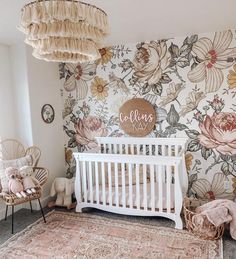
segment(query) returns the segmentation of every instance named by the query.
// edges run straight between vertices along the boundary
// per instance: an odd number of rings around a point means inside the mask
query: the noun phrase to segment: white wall
[[[63,132],[62,113],[62,102],[60,94],[59,72],[57,63],[50,63],[36,59],[32,55],[32,51],[30,47],[26,48],[27,69],[28,75],[29,93],[31,117],[32,132],[33,144],[39,147],[42,152],[42,156],[40,160],[40,165],[49,169],[50,177],[45,189],[44,194],[46,200],[50,191],[51,184],[54,178],[60,176],[65,176],[64,142],[63,140],[64,136]],[[52,105],[55,111],[55,120],[50,124],[46,124],[41,117],[41,109],[43,105],[48,103]]]
[[[15,119],[16,121],[15,112],[14,99],[12,84],[12,70],[10,64],[10,54],[9,47],[4,45],[0,44],[0,121],[1,119],[0,128],[0,139],[3,138],[14,138],[16,135],[16,126]]]
[[[11,72],[10,78],[12,78],[14,94],[15,109],[16,119],[17,139],[21,142],[26,146],[29,146],[33,144],[32,134],[31,117],[30,105],[29,94],[29,90],[27,74],[27,66],[26,57],[25,44],[18,44],[10,47],[11,67],[12,74]]]

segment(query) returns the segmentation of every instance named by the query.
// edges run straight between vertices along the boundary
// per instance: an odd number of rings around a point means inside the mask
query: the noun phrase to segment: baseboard
[[[47,196],[45,197],[40,199],[41,203],[41,204],[43,208],[46,207],[50,200],[51,201],[53,198],[51,196]],[[37,200],[33,200],[35,201],[32,201],[32,206],[33,210],[40,210],[40,208],[39,204]],[[30,209],[30,205],[28,202],[24,204],[21,205],[23,205],[22,208]]]
[[[4,204],[3,203],[3,208],[0,209],[0,220],[4,219],[5,218],[5,214],[6,208]],[[22,204],[14,206],[14,212],[18,211],[18,210],[22,209]],[[8,208],[8,216],[12,214],[12,210],[10,205]]]

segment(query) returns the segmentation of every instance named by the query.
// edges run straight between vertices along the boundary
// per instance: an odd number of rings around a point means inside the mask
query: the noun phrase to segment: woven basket
[[[198,207],[210,201],[208,200],[201,200],[189,198],[186,197],[184,200],[184,207],[183,205],[184,211],[184,215],[186,224],[186,228],[192,233],[202,239],[209,240],[216,240],[221,238],[224,232],[224,224],[221,225],[217,227],[208,221],[207,217],[204,217],[203,228],[201,229],[195,227],[192,221],[193,216],[197,214],[194,210]]]

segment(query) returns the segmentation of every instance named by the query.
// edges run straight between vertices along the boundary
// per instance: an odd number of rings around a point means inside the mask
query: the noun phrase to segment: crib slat
[[[119,154],[123,154],[122,149],[122,144],[119,144]]]
[[[83,180],[82,178],[83,183],[84,201],[85,202],[87,203],[87,182],[86,167],[86,163],[84,160],[82,163],[83,171],[82,169],[83,173]]]
[[[92,169],[92,163],[93,162],[89,161],[89,190],[90,196],[89,198],[91,203],[93,203],[93,184]]]
[[[96,202],[98,205],[100,201],[99,198],[99,184],[98,169],[98,163],[99,162],[95,161],[95,180],[96,194]]]
[[[151,207],[152,211],[155,211],[155,187],[154,180],[155,182],[154,175],[154,165],[151,165],[150,168],[150,172],[151,188]]]
[[[111,154],[112,154],[112,144],[108,144],[108,153]]]
[[[128,145],[129,144],[125,144],[125,154],[129,154]]]
[[[109,205],[112,206],[112,181],[111,168],[111,164],[109,161],[108,166],[108,182],[109,196]]]
[[[152,155],[152,146],[153,145],[149,144],[149,155]]]
[[[179,146],[175,145],[175,155],[177,158],[178,154],[178,147]]]
[[[123,163],[121,164],[122,176],[122,206],[125,207],[126,207],[126,193],[125,186],[126,188],[125,184],[126,186],[125,179],[125,164]]]
[[[158,194],[159,202],[158,200],[159,205],[158,203],[159,212],[162,212],[163,210],[163,192],[162,188],[163,184],[163,167],[162,165],[158,165],[158,188],[159,192]]]
[[[105,166],[104,162],[101,162],[102,172],[102,197],[103,205],[107,204],[106,203],[106,195],[105,180]]]
[[[140,145],[136,145],[137,153],[138,156],[140,153]]]
[[[165,156],[165,145],[163,145],[161,146],[162,152],[162,156]]]
[[[140,209],[140,176],[139,178],[140,174],[140,166],[139,164],[135,164],[136,172],[136,203],[137,209]]]
[[[114,146],[114,154],[117,154],[117,144],[112,145]]]
[[[146,164],[143,164],[143,198],[144,210],[147,210],[147,169]]]
[[[76,160],[77,172],[77,176],[76,181],[78,181],[75,187],[77,186],[78,188],[78,195],[77,199],[78,203],[81,203],[82,201],[82,188],[81,183],[82,183],[81,181],[83,180],[82,175],[82,164],[77,158]],[[75,192],[76,194],[76,191]]]
[[[132,177],[132,166],[130,162],[128,166],[129,182],[129,204],[130,208],[133,208],[133,192]]]
[[[144,144],[143,147],[143,155],[146,155],[146,144]]]
[[[134,155],[135,154],[134,151],[134,145],[132,143],[130,146],[131,154]]]
[[[118,180],[118,165],[119,164],[115,163],[115,199],[116,207],[119,207],[119,188],[118,183],[119,185]]]
[[[171,209],[171,170],[170,166],[166,166],[167,177],[167,181],[166,185],[167,184],[166,191],[167,193],[166,192],[167,202],[167,212],[170,213]]]

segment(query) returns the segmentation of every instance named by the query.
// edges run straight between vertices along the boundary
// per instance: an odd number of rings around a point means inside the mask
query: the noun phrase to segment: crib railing
[[[100,153],[118,154],[127,154],[148,155],[152,155],[173,156],[180,156],[181,151],[185,150],[187,139],[185,138],[130,138],[101,137],[97,137],[96,139],[98,143]]]
[[[119,213],[133,215],[160,215],[164,214],[168,218],[179,217],[182,206],[182,201],[183,197],[180,179],[180,175],[182,168],[182,157],[174,157],[156,156],[132,155],[108,154],[74,153],[77,165],[76,180],[76,192],[78,205],[77,211],[84,207],[95,207],[100,208],[105,205],[106,210]]]

